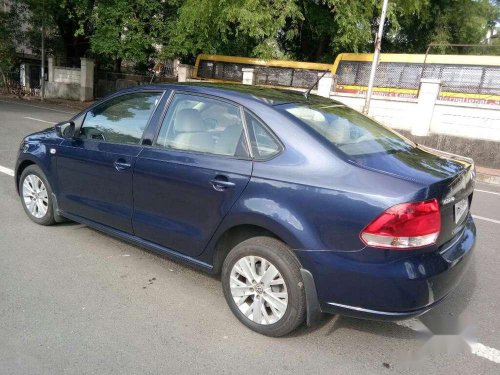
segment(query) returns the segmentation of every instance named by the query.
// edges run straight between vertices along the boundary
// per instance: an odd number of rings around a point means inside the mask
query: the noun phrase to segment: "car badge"
[[[449,197],[442,200],[442,204],[444,205],[449,203],[455,201],[455,197],[453,196],[451,197]]]

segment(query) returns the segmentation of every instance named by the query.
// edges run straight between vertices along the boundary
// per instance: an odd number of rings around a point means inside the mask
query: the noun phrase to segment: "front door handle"
[[[119,159],[114,162],[114,166],[117,171],[122,171],[130,168],[131,166],[131,164],[126,162],[124,159]]]
[[[211,180],[210,181],[210,182],[214,189],[218,191],[223,191],[227,189],[235,186],[235,183],[228,181],[227,177],[223,176],[218,176]]]

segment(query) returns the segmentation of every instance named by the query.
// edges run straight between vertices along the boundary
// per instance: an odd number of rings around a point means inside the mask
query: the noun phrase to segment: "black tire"
[[[304,287],[300,271],[300,264],[289,248],[282,242],[276,239],[268,237],[253,237],[242,242],[235,246],[228,254],[223,264],[221,275],[224,295],[230,308],[235,315],[244,325],[257,332],[264,335],[274,337],[279,337],[287,334],[293,331],[304,321],[306,314],[306,299]],[[266,259],[274,265],[282,276],[286,284],[288,296],[288,304],[285,312],[281,318],[274,323],[268,324],[260,324],[255,322],[246,316],[238,307],[231,294],[230,283],[231,272],[234,266],[238,261],[247,256],[257,256]]]
[[[22,205],[26,213],[31,220],[38,224],[46,226],[52,225],[56,222],[54,213],[53,204],[52,189],[45,175],[41,169],[36,165],[30,165],[23,171],[20,178],[19,187],[19,193],[21,200]],[[44,216],[40,217],[36,217],[31,213],[26,204],[23,195],[23,185],[26,178],[31,175],[35,175],[42,181],[46,188],[48,201],[47,206],[47,210]]]

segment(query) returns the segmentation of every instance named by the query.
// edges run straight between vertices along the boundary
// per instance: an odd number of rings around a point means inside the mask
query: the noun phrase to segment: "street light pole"
[[[44,25],[45,11],[45,0],[42,3],[42,19],[41,32],[42,36],[41,45],[41,60],[42,58],[41,65],[41,101],[44,101],[45,91],[45,75],[44,77],[45,69],[45,29]]]
[[[369,80],[365,102],[363,109],[363,114],[368,114],[370,105],[376,71],[378,65],[380,52],[381,48],[381,43],[383,34],[383,30],[387,12],[388,0],[383,0],[382,10],[380,20],[378,32],[376,36],[375,43],[375,47]]]

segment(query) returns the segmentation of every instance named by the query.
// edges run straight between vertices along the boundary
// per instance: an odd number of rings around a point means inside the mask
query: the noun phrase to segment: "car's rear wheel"
[[[280,241],[269,237],[254,237],[240,243],[231,250],[225,259],[222,270],[222,280],[224,295],[232,311],[241,322],[253,330],[265,335],[277,337],[285,335],[297,328],[304,320],[306,312],[306,304],[305,293],[300,271],[300,264],[287,246]]]
[[[39,167],[35,165],[31,165],[24,170],[21,175],[19,187],[22,204],[25,211],[31,220],[41,225],[51,225],[55,223],[52,200],[52,190],[45,175]]]

